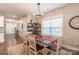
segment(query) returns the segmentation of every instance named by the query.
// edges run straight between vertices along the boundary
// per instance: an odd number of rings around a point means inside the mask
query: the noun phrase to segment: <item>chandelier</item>
[[[34,14],[31,20],[30,19],[30,23],[34,22],[32,21],[36,19],[40,19],[40,17],[44,15],[44,11],[43,14],[40,9],[40,3],[37,3],[37,12],[39,13]]]
[[[37,5],[38,9],[37,7],[38,14],[34,15],[38,17],[40,16],[43,16],[44,14],[45,13],[41,13],[40,7],[40,3],[37,3]]]

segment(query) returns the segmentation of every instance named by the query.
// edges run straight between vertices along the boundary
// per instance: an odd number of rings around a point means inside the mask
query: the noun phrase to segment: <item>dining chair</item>
[[[61,38],[58,38],[58,40],[54,41],[51,45],[47,47],[51,52],[52,54],[52,51],[54,55],[58,55],[58,54],[60,47],[60,42]]]
[[[43,54],[44,48],[43,46],[38,45],[35,37],[31,36],[29,36],[29,52],[30,50],[29,54],[32,55],[38,55]],[[42,52],[42,53],[41,54],[41,52]]]

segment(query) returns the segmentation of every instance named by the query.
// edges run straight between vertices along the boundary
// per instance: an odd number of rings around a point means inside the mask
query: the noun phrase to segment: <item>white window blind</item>
[[[42,35],[47,35],[58,36],[62,36],[63,32],[63,22],[62,17],[57,17],[55,18],[50,18],[44,21],[42,21]]]

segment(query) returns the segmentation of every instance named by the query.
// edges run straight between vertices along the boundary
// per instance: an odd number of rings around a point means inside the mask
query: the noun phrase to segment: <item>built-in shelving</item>
[[[28,23],[27,26],[27,30],[28,32],[32,32],[32,34],[41,35],[41,24],[39,23]]]

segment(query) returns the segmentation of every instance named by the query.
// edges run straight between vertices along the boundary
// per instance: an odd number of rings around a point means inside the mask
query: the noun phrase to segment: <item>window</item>
[[[4,16],[0,16],[0,27],[4,27]]]
[[[50,35],[50,28],[51,24],[50,20],[46,20],[48,21],[43,21],[42,24],[42,34],[45,35]]]
[[[62,17],[56,17],[54,18],[49,18],[44,21],[42,21],[42,35],[47,35],[58,36],[62,36],[63,32],[63,22]]]
[[[0,16],[0,43],[3,43],[5,41],[4,38],[4,16]]]

